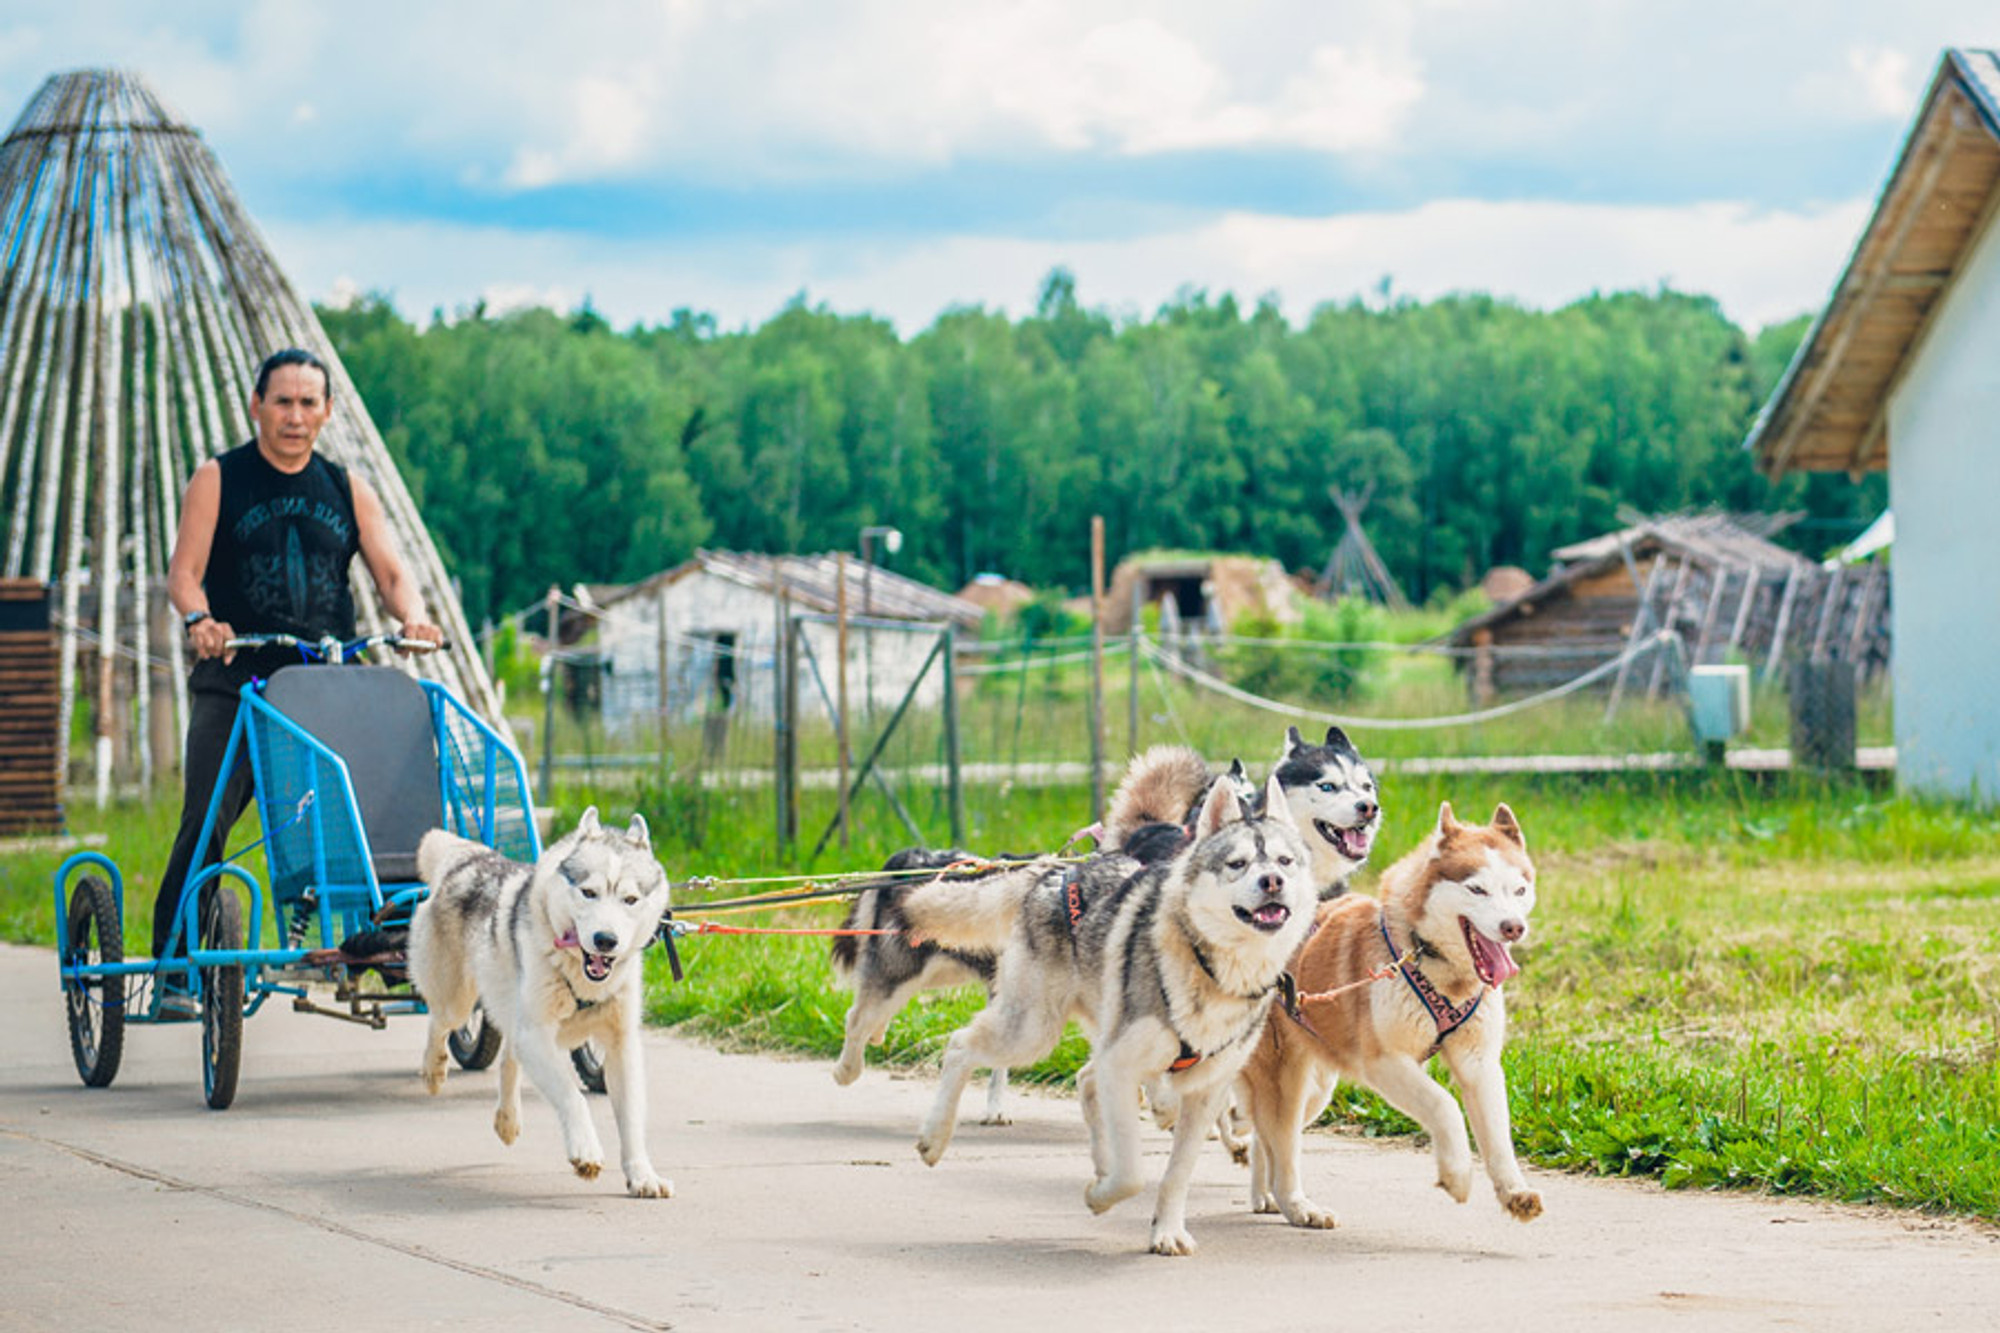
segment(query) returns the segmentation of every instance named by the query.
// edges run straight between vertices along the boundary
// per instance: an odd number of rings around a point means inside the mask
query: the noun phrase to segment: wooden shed
[[[606,727],[617,731],[661,714],[685,721],[714,711],[772,715],[781,595],[791,614],[802,618],[808,665],[831,690],[839,657],[834,619],[840,606],[841,571],[845,574],[850,686],[855,707],[893,708],[919,679],[918,705],[934,705],[940,697],[940,673],[921,674],[943,627],[967,636],[977,633],[985,611],[969,601],[890,571],[831,554],[777,555],[702,550],[683,564],[621,589],[594,594],[595,650],[609,674],[601,689],[600,712]],[[819,703],[816,684],[803,692],[809,709]]]
[[[1904,789],[1993,800],[2000,791],[2000,710],[1993,707],[1989,665],[2000,652],[2000,604],[1983,582],[2000,561],[2000,315],[2000,56],[1991,50],[1946,50],[1877,203],[1825,307],[1754,425],[1747,442],[1763,472],[1775,478],[1793,470],[1846,472],[1852,476],[1887,469],[1897,537],[1893,556],[1894,718],[1899,783]]]
[[[1451,645],[1472,651],[1464,659],[1475,695],[1536,692],[1568,681],[1618,656],[1628,644],[1664,628],[1678,633],[1692,662],[1720,662],[1735,654],[1768,672],[1816,643],[1879,664],[1887,656],[1882,627],[1887,582],[1877,569],[1825,570],[1768,539],[1797,516],[1704,513],[1662,516],[1554,551],[1554,571],[1524,593],[1460,624],[1447,638]]]

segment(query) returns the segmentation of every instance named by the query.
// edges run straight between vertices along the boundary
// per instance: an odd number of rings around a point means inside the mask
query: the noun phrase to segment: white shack
[[[1991,50],[1947,50],[1886,185],[1826,306],[1748,437],[1761,469],[1774,478],[1793,470],[1863,472],[1887,469],[1897,532],[1891,568],[1895,731],[1899,785],[1907,791],[1993,800],[2000,791],[2000,707],[1995,707],[1991,664],[2000,654],[2000,603],[1989,582],[2000,565],[2000,219],[2000,57]]]
[[[602,721],[612,731],[657,717],[663,681],[670,718],[684,721],[717,712],[772,716],[782,588],[802,635],[799,700],[802,716],[828,715],[823,697],[837,698],[839,561],[834,554],[779,556],[702,550],[683,565],[597,597],[596,651],[608,671],[602,691]],[[946,626],[961,635],[977,632],[984,614],[981,606],[850,557],[844,561],[848,623],[848,694],[850,709],[895,708],[922,671]],[[936,706],[943,674],[934,667],[923,679],[915,703]]]

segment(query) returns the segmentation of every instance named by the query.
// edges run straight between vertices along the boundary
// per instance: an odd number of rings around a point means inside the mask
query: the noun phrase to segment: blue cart
[[[428,644],[380,634],[344,643],[259,635],[233,641],[240,648],[275,643],[297,646],[306,662],[245,686],[221,770],[226,776],[247,752],[263,837],[216,862],[203,862],[221,803],[223,782],[210,804],[165,960],[124,958],[123,877],[114,861],[96,852],[78,852],[60,865],[55,878],[61,980],[75,1065],[86,1086],[108,1087],[118,1073],[127,1023],[201,1021],[204,1096],[210,1108],[226,1109],[236,1096],[243,1020],[274,996],[289,996],[294,1009],[382,1028],[390,1016],[424,1012],[404,973],[400,927],[427,890],[416,877],[415,847],[426,830],[444,827],[515,859],[532,860],[540,851],[524,764],[514,748],[445,687],[386,666],[352,665],[377,645],[425,649]],[[477,1070],[496,1058],[501,1035],[477,1014],[450,1044],[460,1065]],[[181,982],[194,999],[194,1014],[164,1003],[167,981]],[[262,882],[239,859],[260,845],[266,872]]]

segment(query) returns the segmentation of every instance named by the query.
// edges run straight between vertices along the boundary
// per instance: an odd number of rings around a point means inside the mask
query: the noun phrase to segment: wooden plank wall
[[[58,647],[50,622],[49,586],[31,579],[0,580],[0,835],[58,830],[61,826],[59,718]]]

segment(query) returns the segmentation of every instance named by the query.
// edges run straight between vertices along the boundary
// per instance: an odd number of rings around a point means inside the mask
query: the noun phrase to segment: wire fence
[[[789,658],[780,627],[763,636],[651,635],[646,655],[623,654],[601,642],[565,649],[545,661],[539,699],[515,710],[515,724],[543,784],[643,784],[684,791],[771,789],[779,802],[850,792],[856,821],[895,820],[920,841],[944,841],[960,784],[1072,788],[1089,782],[1094,762],[1112,783],[1128,756],[1158,742],[1186,743],[1219,764],[1237,756],[1261,773],[1280,752],[1287,728],[1341,727],[1380,766],[1497,765],[1655,768],[1702,761],[1705,752],[1690,724],[1687,647],[1667,629],[1615,648],[1548,689],[1496,697],[1474,675],[1481,662],[1576,652],[1574,647],[1456,649],[1436,642],[1338,642],[1246,636],[1116,636],[1095,652],[1087,635],[962,638],[937,625],[880,622],[850,627],[843,650],[825,617],[797,616]],[[1743,663],[1753,678],[1749,724],[1729,745],[1782,753],[1798,724],[1784,671],[1766,677]],[[1850,672],[1849,691],[1818,711],[1847,726],[1851,749],[1888,744],[1888,692],[1882,679],[1857,688]],[[922,665],[940,641],[950,671]]]

